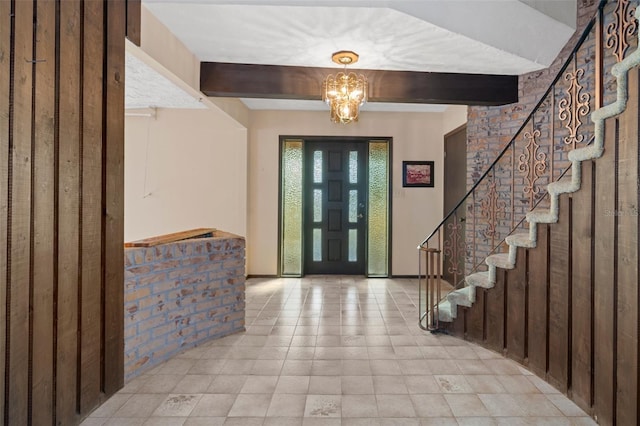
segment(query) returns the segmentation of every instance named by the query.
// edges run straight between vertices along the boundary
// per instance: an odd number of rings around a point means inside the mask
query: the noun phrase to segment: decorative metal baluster
[[[529,195],[530,208],[534,206],[535,195],[539,194],[540,188],[536,183],[546,170],[547,166],[546,160],[548,155],[543,152],[539,151],[540,147],[537,138],[540,138],[540,131],[536,129],[532,132],[525,132],[524,137],[527,142],[524,153],[519,156],[518,161],[518,170],[524,175],[525,183],[523,190],[524,193]]]
[[[491,239],[491,249],[495,248],[495,240],[498,233],[497,228],[499,219],[504,217],[506,208],[506,202],[499,200],[499,194],[497,190],[497,183],[495,177],[495,170],[492,169],[491,178],[488,178],[488,192],[486,197],[481,201],[480,210],[481,215],[486,219],[487,227],[483,232],[484,237]]]
[[[476,238],[477,226],[476,193],[477,192],[473,191],[472,196],[472,207],[471,205],[473,219],[472,234],[472,260],[471,269],[477,264],[477,259],[476,246],[477,248]]]
[[[550,178],[549,182],[554,182],[554,175],[555,171],[554,167],[555,147],[555,103],[555,92],[556,86],[554,85],[551,91],[551,96],[549,113],[550,119],[549,118],[550,126],[550,146],[549,150],[550,164]]]
[[[453,274],[453,281],[452,285],[456,288],[458,281],[458,276],[463,274],[464,270],[460,271],[460,254],[464,252],[464,246],[460,247],[461,243],[464,243],[460,231],[462,227],[461,223],[458,219],[458,214],[455,210],[451,223],[447,224],[448,233],[447,240],[444,241],[444,254],[449,260],[449,265],[447,269],[448,273]]]
[[[574,57],[574,70],[565,74],[564,79],[570,84],[566,91],[568,97],[561,99],[558,104],[559,108],[558,118],[564,122],[566,120],[565,127],[569,130],[569,135],[563,138],[565,144],[572,145],[572,149],[575,149],[576,145],[585,141],[584,134],[577,134],[582,124],[580,117],[586,116],[590,111],[590,107],[589,103],[591,97],[589,93],[582,93],[583,86],[579,83],[584,74],[584,70],[576,67]]]
[[[617,62],[621,62],[624,58],[630,44],[627,40],[628,37],[633,37],[637,30],[638,24],[634,17],[635,7],[631,7],[629,0],[618,0],[614,14],[614,21],[606,26],[606,39],[605,44],[606,48],[613,50],[613,54],[616,58]]]

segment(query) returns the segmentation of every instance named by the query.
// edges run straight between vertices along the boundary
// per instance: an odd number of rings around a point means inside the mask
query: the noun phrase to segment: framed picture
[[[403,187],[434,187],[434,161],[403,161],[402,165]]]

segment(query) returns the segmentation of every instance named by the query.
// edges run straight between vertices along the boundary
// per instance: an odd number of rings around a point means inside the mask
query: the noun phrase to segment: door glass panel
[[[282,260],[281,271],[282,275],[301,275],[302,271],[301,253],[302,249],[302,184],[303,178],[302,174],[303,146],[302,140],[285,140],[283,144],[282,163],[282,220]]]
[[[352,223],[356,223],[357,221],[357,209],[358,195],[358,191],[356,190],[350,190],[349,193],[349,222]]]
[[[348,260],[351,262],[355,262],[358,260],[357,257],[357,229],[350,229],[349,232],[349,239],[348,243],[349,247]]]
[[[370,141],[369,146],[369,189],[368,212],[368,276],[388,276],[388,196],[389,162],[388,145],[386,141]]]
[[[322,233],[321,229],[315,228],[313,230],[313,261],[321,261],[322,259]]]
[[[314,189],[313,206],[313,217],[314,222],[321,222],[322,220],[322,190],[320,189]]]
[[[353,184],[358,182],[358,152],[356,151],[350,151],[349,158],[349,183]]]
[[[322,183],[323,158],[323,152],[321,151],[315,151],[314,154],[314,183]]]

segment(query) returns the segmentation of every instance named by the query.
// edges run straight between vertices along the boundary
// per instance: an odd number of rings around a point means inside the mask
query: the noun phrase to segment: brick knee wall
[[[202,238],[187,240],[146,248],[125,248],[125,381],[129,380],[154,366],[191,347],[244,329],[245,301],[245,243],[244,238],[217,230],[212,238]]]

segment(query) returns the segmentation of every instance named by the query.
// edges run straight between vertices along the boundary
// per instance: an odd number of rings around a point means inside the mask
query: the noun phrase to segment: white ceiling
[[[574,31],[576,0],[277,0],[143,0],[143,4],[165,25],[202,61],[321,67],[335,66],[330,59],[332,53],[338,50],[352,50],[361,55],[356,68],[369,69],[497,74],[520,74],[548,67]],[[326,109],[320,101],[253,100],[242,100],[252,109]],[[377,109],[442,110],[442,106],[379,104]]]

